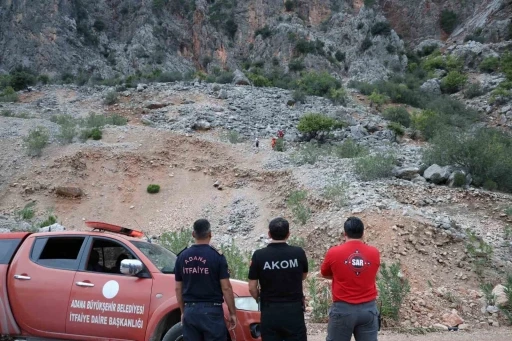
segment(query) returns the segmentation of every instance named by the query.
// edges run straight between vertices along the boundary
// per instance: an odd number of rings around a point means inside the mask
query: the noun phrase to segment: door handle
[[[32,277],[21,275],[14,275],[15,280],[16,279],[23,280],[30,280],[31,278]]]
[[[79,282],[81,281],[77,282],[76,283],[77,286],[88,287],[94,287],[94,284],[86,282]]]

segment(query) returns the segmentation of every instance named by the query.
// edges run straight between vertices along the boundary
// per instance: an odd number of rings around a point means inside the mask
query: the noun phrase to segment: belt
[[[207,307],[218,306],[222,306],[222,303],[212,302],[185,302],[184,305],[187,306],[200,306]]]

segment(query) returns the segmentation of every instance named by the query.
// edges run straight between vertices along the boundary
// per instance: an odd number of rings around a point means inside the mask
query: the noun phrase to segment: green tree
[[[343,124],[333,118],[323,114],[317,113],[308,113],[302,116],[297,127],[298,130],[304,135],[306,140],[309,141],[315,138],[319,140],[325,139],[327,133],[335,129],[343,126]]]

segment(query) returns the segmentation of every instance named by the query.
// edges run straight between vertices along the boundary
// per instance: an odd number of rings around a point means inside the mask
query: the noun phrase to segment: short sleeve
[[[249,268],[249,272],[248,277],[250,280],[257,280],[259,279],[259,275],[258,266],[257,260],[255,256],[256,253],[253,253],[250,264]]]
[[[228,265],[225,256],[221,255],[219,259],[219,263],[220,267],[219,276],[220,279],[225,279],[230,277],[230,275],[228,269]]]
[[[321,266],[321,274],[324,276],[332,276],[331,262],[330,259],[330,250],[328,250],[326,254],[323,262]]]
[[[309,266],[306,254],[304,250],[302,248],[301,250],[301,261],[303,269],[303,273],[308,273],[309,269]]]
[[[182,281],[182,267],[179,265],[181,264],[181,260],[180,256],[178,256],[175,263],[175,281],[180,282]]]

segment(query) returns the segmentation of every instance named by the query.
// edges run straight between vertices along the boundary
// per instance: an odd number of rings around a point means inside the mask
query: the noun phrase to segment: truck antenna
[[[138,226],[141,231],[142,232],[143,232],[146,237],[149,243],[152,244],[151,239],[145,231],[142,231],[142,228],[141,227],[135,219],[134,217],[133,219]]]

